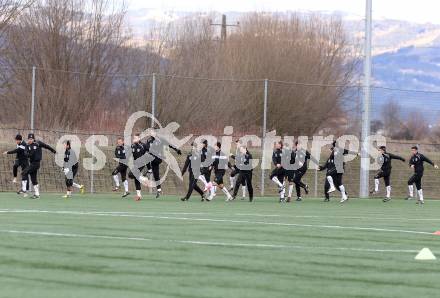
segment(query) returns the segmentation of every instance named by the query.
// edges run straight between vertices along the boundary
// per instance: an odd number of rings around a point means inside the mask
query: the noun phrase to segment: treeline
[[[211,26],[210,17],[196,15],[151,29],[146,35],[144,45],[134,45],[126,21],[126,7],[118,1],[102,0],[37,0],[26,6],[3,31],[0,59],[2,70],[0,77],[1,125],[26,126],[29,121],[32,77],[30,67],[37,66],[36,85],[36,127],[48,129],[78,129],[92,131],[120,131],[131,111],[151,109],[152,78],[143,74],[157,73],[157,116],[162,123],[177,122],[182,125],[182,130],[197,133],[221,133],[224,125],[233,125],[237,133],[261,133],[263,114],[264,83],[261,79],[270,78],[268,92],[268,130],[276,129],[281,134],[308,135],[330,129],[336,133],[357,130],[355,118],[360,89],[351,86],[355,79],[358,61],[349,42],[341,20],[317,15],[302,15],[292,14],[287,16],[259,13],[246,14],[240,21],[240,26],[228,32],[226,39],[220,39],[217,27]],[[234,80],[209,80],[215,78],[226,78]],[[183,77],[197,77],[206,79],[188,79]],[[285,82],[307,83],[303,84],[290,84]]]

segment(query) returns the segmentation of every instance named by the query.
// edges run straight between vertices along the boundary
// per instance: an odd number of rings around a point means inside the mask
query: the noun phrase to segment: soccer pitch
[[[146,196],[143,201],[124,200],[115,194],[75,196],[71,199],[61,199],[60,195],[43,194],[40,200],[23,199],[14,194],[2,193],[0,197],[0,297],[262,297],[437,297],[440,290],[440,261],[415,261],[414,257],[421,248],[427,247],[440,257],[440,237],[432,234],[440,228],[440,201],[427,201],[423,207],[417,207],[414,201],[395,200],[385,204],[378,200],[364,200],[352,199],[344,205],[339,204],[338,199],[326,204],[320,199],[306,199],[301,203],[279,204],[276,198],[256,198],[253,204],[246,201],[224,202],[223,195],[208,203],[202,203],[195,196],[188,202],[180,202],[177,197],[165,196],[159,200]]]

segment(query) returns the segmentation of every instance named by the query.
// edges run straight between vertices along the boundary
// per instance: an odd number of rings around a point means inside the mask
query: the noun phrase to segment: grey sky
[[[360,17],[364,15],[365,0],[263,0],[160,0],[150,1],[140,0],[127,0],[130,9],[149,8],[164,11],[208,11],[213,10],[221,12],[232,11],[284,11],[289,10],[294,11],[298,10],[303,11],[342,11]],[[433,23],[440,24],[440,18],[438,13],[440,10],[440,0],[373,0],[373,13],[375,18],[384,18],[406,20],[414,22],[425,23],[429,22]]]

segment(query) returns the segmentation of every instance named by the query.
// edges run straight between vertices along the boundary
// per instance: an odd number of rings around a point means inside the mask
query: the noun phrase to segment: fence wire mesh
[[[133,112],[141,110],[153,113],[164,127],[173,121],[180,125],[177,136],[192,134],[196,137],[202,135],[222,136],[225,126],[234,126],[233,139],[252,134],[263,138],[263,133],[275,130],[281,136],[341,135],[346,134],[360,135],[362,90],[362,85],[338,86],[258,79],[252,80],[199,78],[153,74],[133,75],[80,73],[36,68],[35,97],[35,133],[39,139],[54,145],[65,134],[76,134],[83,142],[96,133],[109,137],[109,146],[99,148],[107,155],[107,163],[103,169],[92,172],[81,169],[77,179],[96,192],[106,192],[112,188],[111,170],[117,165],[113,158],[113,152],[117,137],[122,134],[126,120]],[[372,90],[372,132],[382,133],[390,137],[387,142],[389,151],[400,155],[408,159],[410,146],[417,144],[433,161],[440,162],[439,143],[440,92],[394,89],[375,86]],[[16,133],[27,134],[30,130],[32,83],[32,68],[17,68],[2,72],[2,80],[0,96],[3,107],[0,112],[1,150],[13,149],[13,138]],[[64,191],[64,176],[50,154],[45,154],[40,176],[42,191]],[[393,196],[405,196],[407,179],[411,173],[407,163],[393,162]],[[347,165],[344,181],[349,194],[358,196],[360,163],[358,158]],[[17,187],[11,183],[11,170],[14,156],[1,156],[0,161],[0,191],[13,191]],[[270,171],[266,170],[263,181],[261,177],[261,168],[254,170],[255,193],[259,194],[264,186],[266,196],[276,194],[276,189],[268,178]],[[324,173],[309,170],[304,179],[309,185],[314,196],[323,196]],[[423,180],[426,196],[440,198],[436,188],[440,181],[440,177],[428,166]],[[182,182],[172,173],[167,179],[164,186],[165,193],[181,195],[186,187],[186,181]],[[262,158],[261,148],[249,148],[255,158]],[[150,120],[138,123],[137,130],[142,130],[150,126]],[[188,142],[184,148],[184,155],[178,159],[179,164],[183,165],[185,153],[190,151]],[[325,148],[321,155],[321,162],[329,155]],[[81,160],[91,155],[82,149]],[[267,123],[263,123],[265,110]],[[370,181],[375,173],[371,170]]]

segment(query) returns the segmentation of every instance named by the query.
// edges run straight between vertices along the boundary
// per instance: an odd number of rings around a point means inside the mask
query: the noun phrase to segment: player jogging
[[[162,190],[160,183],[160,165],[165,157],[164,151],[165,145],[177,152],[178,156],[182,154],[181,150],[174,147],[166,142],[166,140],[162,140],[159,136],[156,136],[156,131],[151,129],[151,134],[147,141],[145,145],[146,152],[150,154],[153,160],[149,163],[147,165],[148,170],[152,172],[155,183],[156,191],[156,198],[160,197]]]
[[[243,179],[247,186],[248,191],[249,195],[249,202],[253,202],[253,192],[252,179],[253,171],[251,162],[252,160],[252,156],[245,145],[241,145],[239,151],[239,155],[235,156],[237,168],[239,169],[238,178],[235,184],[233,192],[232,199],[230,200],[235,200],[238,192],[239,187]]]
[[[139,171],[139,175],[141,174],[145,166],[145,163],[142,158],[146,152],[146,150],[145,145],[141,142],[140,138],[140,134],[135,134],[133,138],[133,144],[131,145],[131,149],[134,161],[134,168],[138,169]],[[135,201],[140,201],[142,198],[141,186],[141,182],[139,181],[140,177],[141,176],[137,177],[134,175],[132,170],[130,170],[129,174],[129,178],[133,179],[134,181],[136,192]]]
[[[68,139],[64,144],[65,151],[64,154],[64,158],[63,171],[65,175],[65,180],[67,191],[63,198],[70,198],[72,194],[73,187],[78,188],[83,195],[84,191],[84,186],[78,184],[74,182],[74,178],[76,177],[78,170],[79,165],[77,156],[75,152],[71,148],[71,143]]]
[[[309,186],[302,182],[302,178],[306,173],[308,169],[308,162],[311,158],[318,165],[318,161],[315,160],[307,150],[303,148],[299,145],[298,141],[296,141],[292,150],[290,158],[290,163],[294,166],[293,170],[289,169],[288,177],[289,185],[288,197],[287,202],[290,202],[292,196],[293,188],[292,181],[295,186],[297,198],[296,201],[302,201],[301,188],[303,189],[307,195],[309,192]]]
[[[391,190],[390,179],[392,166],[391,163],[393,159],[398,160],[405,162],[405,159],[401,157],[387,152],[385,146],[381,146],[377,149],[380,153],[380,156],[378,158],[378,162],[381,166],[381,167],[376,174],[374,178],[374,190],[369,193],[373,194],[377,194],[379,190],[380,179],[383,178],[386,189],[386,198],[383,199],[383,202],[387,202],[391,200]]]
[[[275,168],[272,172],[270,176],[270,178],[278,187],[278,191],[280,195],[280,200],[279,198],[280,203],[285,201],[285,188],[284,184],[285,172],[284,168],[282,166],[282,158],[283,154],[282,149],[283,149],[283,145],[282,141],[278,141],[275,146],[275,148],[272,155],[272,161],[275,166]]]
[[[344,169],[345,168],[344,155],[352,154],[356,154],[358,153],[351,152],[346,149],[342,149],[336,146],[336,141],[334,141],[330,149],[331,152],[329,157],[326,162],[323,166],[319,166],[319,171],[327,170],[325,184],[324,188],[325,196],[325,202],[329,202],[330,198],[329,194],[338,189],[341,193],[341,203],[344,203],[349,199],[342,181]],[[338,167],[342,167],[339,170]]]
[[[16,149],[9,151],[5,151],[4,154],[16,154],[16,158],[14,162],[13,169],[13,183],[17,183],[18,168],[21,168],[22,179],[21,180],[21,186],[17,194],[22,194],[29,190],[29,180],[27,176],[23,176],[23,172],[25,168],[27,168],[29,164],[28,159],[26,153],[26,143],[20,134],[17,134],[15,138],[16,144]]]
[[[30,199],[39,199],[40,195],[38,182],[37,175],[38,177],[38,172],[42,158],[42,148],[46,149],[50,151],[55,154],[57,151],[50,146],[40,141],[35,140],[35,135],[32,133],[28,133],[28,139],[26,149],[26,154],[29,159],[29,166],[23,171],[22,176],[26,178],[29,174],[34,188],[34,194]],[[24,196],[26,197],[27,195],[25,192]]]
[[[223,191],[227,198],[226,200],[229,201],[233,198],[232,197],[227,189],[224,185],[223,178],[226,172],[227,162],[228,158],[221,150],[221,143],[217,142],[215,146],[215,154],[216,155],[212,156],[213,162],[212,166],[214,170],[214,174],[215,178],[213,183],[213,187],[211,189],[211,193],[207,200],[210,201],[214,198],[215,194],[215,187],[217,186]]]
[[[424,199],[422,185],[422,179],[424,172],[424,162],[426,162],[438,169],[438,165],[434,164],[431,160],[422,154],[418,152],[418,147],[414,145],[411,149],[412,155],[409,162],[410,167],[414,170],[414,174],[409,178],[408,183],[409,196],[408,196],[407,200],[413,199],[414,192],[414,188],[413,184],[415,184],[418,192],[419,197],[417,203],[424,204]]]
[[[203,202],[205,198],[204,193],[200,187],[197,184],[198,179],[195,176],[193,170],[193,165],[198,165],[196,166],[200,168],[200,155],[197,151],[197,149],[193,142],[191,145],[192,146],[192,150],[190,154],[188,154],[181,172],[183,177],[187,170],[189,174],[189,185],[187,193],[182,199],[181,197],[181,201],[188,201],[193,191],[194,190],[199,193],[202,199]]]
[[[114,186],[113,191],[118,191],[120,186],[119,178],[118,174],[120,174],[123,186],[124,186],[124,192],[122,196],[123,198],[127,197],[130,193],[128,191],[128,187],[127,172],[128,166],[120,161],[126,159],[126,149],[123,138],[119,137],[117,140],[117,145],[115,149],[115,156],[118,160],[118,166],[114,169],[112,173],[113,179],[115,183],[115,188]]]

